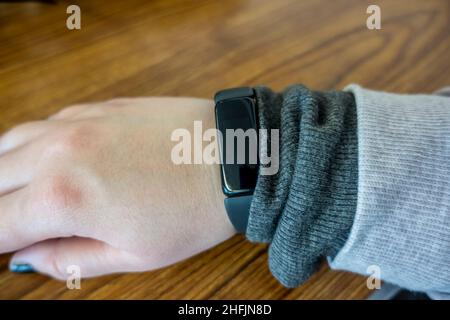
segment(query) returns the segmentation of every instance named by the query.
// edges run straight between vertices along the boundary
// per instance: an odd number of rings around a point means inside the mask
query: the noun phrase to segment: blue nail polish
[[[34,268],[29,264],[12,263],[10,266],[10,271],[11,271],[15,273],[31,273],[35,272]]]

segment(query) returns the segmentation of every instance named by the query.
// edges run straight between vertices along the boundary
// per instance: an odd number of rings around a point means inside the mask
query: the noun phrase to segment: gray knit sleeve
[[[443,298],[450,299],[450,97],[421,94],[398,94],[369,90],[355,84],[345,88],[355,96],[358,119],[358,194],[356,215],[349,236],[344,246],[330,262],[330,266],[335,269],[345,270],[368,276],[374,275],[373,270],[377,269],[377,276],[385,283],[392,283],[409,290],[427,292],[434,298]]]
[[[314,92],[301,85],[288,87],[283,93],[275,93],[264,87],[257,87],[259,126],[265,129],[279,129],[279,172],[274,175],[259,175],[252,204],[246,236],[250,241],[270,243],[269,252],[269,266],[274,276],[286,287],[295,287],[305,281],[316,269],[322,258],[335,255],[344,244],[350,232],[356,210],[357,194],[357,158],[356,107],[352,93],[335,91],[327,92]]]

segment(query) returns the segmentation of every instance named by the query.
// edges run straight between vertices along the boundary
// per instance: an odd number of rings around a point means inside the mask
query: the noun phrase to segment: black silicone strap
[[[237,231],[241,233],[245,233],[247,228],[248,221],[251,203],[253,195],[248,195],[246,196],[241,196],[225,198],[224,202],[227,213],[231,222]]]

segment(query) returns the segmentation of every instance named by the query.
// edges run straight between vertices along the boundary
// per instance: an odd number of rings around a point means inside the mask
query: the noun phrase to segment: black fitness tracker
[[[257,104],[254,89],[246,87],[233,88],[220,91],[215,94],[215,109],[216,125],[221,134],[221,139],[219,139],[219,145],[221,164],[221,173],[222,189],[226,197],[224,201],[225,207],[230,220],[235,228],[238,232],[245,233],[248,221],[251,202],[256,184],[258,173],[258,143]],[[226,133],[230,129],[235,132],[239,131],[248,132],[254,130],[253,135],[256,139],[256,146],[250,146],[255,140],[249,139],[245,139],[245,161],[238,161],[238,142],[236,136],[231,136]],[[235,151],[228,158],[226,153],[232,150]]]

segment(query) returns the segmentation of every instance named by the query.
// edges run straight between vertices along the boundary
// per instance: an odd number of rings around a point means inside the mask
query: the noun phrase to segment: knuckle
[[[104,116],[107,112],[106,113],[107,110],[105,106],[101,105],[97,105],[94,107],[92,107],[79,114],[79,117],[74,118],[76,119],[83,118],[87,119],[88,118],[94,118]]]
[[[77,104],[79,105],[75,105],[67,107],[61,110],[54,115],[54,116],[59,117],[64,117],[73,115],[83,111],[87,108],[87,105],[83,104]]]
[[[47,152],[50,157],[52,157],[56,155],[60,155],[68,157],[74,156],[79,153],[88,149],[92,146],[96,138],[96,132],[93,126],[86,124],[76,124],[70,126],[62,131],[57,133],[56,137],[54,141],[48,144],[47,148]]]
[[[59,175],[47,179],[36,192],[34,202],[45,208],[43,209],[50,211],[50,212],[61,213],[72,211],[82,206],[84,202],[84,192],[69,176]]]
[[[115,106],[121,106],[129,104],[132,99],[133,98],[122,97],[120,98],[114,98],[105,102],[106,105]]]
[[[89,146],[89,142],[93,139],[93,130],[92,126],[84,124],[76,124],[73,128],[69,129],[65,135],[63,135],[61,143],[70,150],[74,149],[74,150],[78,151],[83,149]]]

